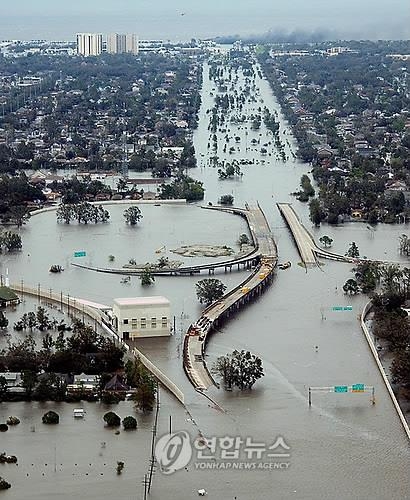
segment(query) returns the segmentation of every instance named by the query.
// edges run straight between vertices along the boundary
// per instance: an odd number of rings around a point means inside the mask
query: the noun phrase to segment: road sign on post
[[[75,251],[74,253],[74,257],[85,257],[86,255],[86,251]]]
[[[358,383],[360,384],[353,384],[350,386],[346,385],[338,386],[314,387],[308,387],[308,399],[309,407],[313,406],[312,405],[312,396],[313,392],[332,393],[371,393],[371,400],[372,404],[375,404],[375,391],[374,386],[368,386],[364,384]]]

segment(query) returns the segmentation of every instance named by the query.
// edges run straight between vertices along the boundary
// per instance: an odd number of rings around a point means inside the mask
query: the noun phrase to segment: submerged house
[[[16,293],[10,288],[6,286],[0,286],[0,307],[6,307],[12,305],[12,306],[17,304],[21,301],[20,300]]]
[[[115,374],[107,383],[104,388],[105,391],[116,391],[125,392],[130,390],[130,388],[124,381],[123,377],[119,374]]]

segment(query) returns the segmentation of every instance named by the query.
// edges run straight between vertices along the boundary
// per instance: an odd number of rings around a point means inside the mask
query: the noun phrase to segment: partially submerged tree
[[[148,286],[154,283],[155,282],[155,278],[152,273],[149,266],[148,266],[144,268],[140,275],[141,285],[144,286]]]
[[[354,242],[352,242],[349,247],[346,253],[346,256],[352,258],[359,258],[360,253],[357,244]]]
[[[232,354],[228,354],[218,358],[213,368],[214,372],[222,377],[224,385],[226,389],[231,389],[235,386],[239,388],[240,390],[251,389],[257,380],[263,376],[264,376],[262,364],[262,360],[248,351],[243,350],[239,351],[235,350]]]
[[[136,225],[142,218],[141,210],[136,206],[131,206],[124,211],[123,215],[125,219],[127,224],[134,225]]]
[[[226,195],[222,195],[219,200],[220,205],[233,205],[234,201],[234,197],[233,196],[229,194],[224,194]]]
[[[333,242],[333,239],[326,235],[323,235],[323,236],[319,238],[319,242],[326,248],[327,248],[331,246]]]
[[[128,416],[123,419],[122,424],[124,428],[124,430],[133,430],[137,428],[137,420],[132,416]]]
[[[240,235],[238,239],[238,244],[241,246],[245,244],[247,245],[251,244],[251,242],[247,234],[244,233]]]
[[[148,412],[153,410],[155,402],[157,390],[157,383],[155,379],[142,363],[138,357],[133,361],[128,361],[125,366],[125,370],[127,378],[128,385],[136,388],[136,392],[133,397],[135,402],[136,408],[144,412]]]
[[[103,420],[106,422],[107,426],[112,427],[116,427],[120,426],[121,422],[121,420],[119,416],[115,413],[111,411],[109,412],[108,412],[103,416]]]
[[[379,282],[381,275],[381,267],[379,263],[369,260],[364,261],[360,261],[354,268],[355,278],[363,293],[367,293],[374,290]]]
[[[45,424],[58,424],[59,422],[59,415],[55,412],[51,410],[50,411],[44,414],[42,418],[42,422]]]
[[[359,293],[360,290],[358,284],[356,280],[352,279],[348,279],[343,286],[343,289],[346,294],[351,294],[351,295]]]
[[[8,327],[9,322],[4,313],[0,309],[0,329],[4,329]]]
[[[224,294],[226,287],[220,280],[212,278],[208,278],[200,281],[196,284],[196,292],[199,302],[208,305],[221,298]]]

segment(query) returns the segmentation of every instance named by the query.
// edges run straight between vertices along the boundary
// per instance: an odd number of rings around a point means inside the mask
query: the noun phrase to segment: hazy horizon
[[[64,3],[56,0],[16,0],[3,6],[0,21],[0,39],[40,39],[74,40],[76,32],[136,32],[140,38],[172,40],[185,40],[193,37],[204,38],[225,35],[241,35],[260,34],[270,31],[285,33],[302,32],[307,33],[326,34],[328,38],[339,39],[410,39],[410,11],[409,0],[349,0],[334,2],[330,0],[291,0],[291,5],[273,0],[207,0],[206,3],[193,0],[85,0],[73,0]]]

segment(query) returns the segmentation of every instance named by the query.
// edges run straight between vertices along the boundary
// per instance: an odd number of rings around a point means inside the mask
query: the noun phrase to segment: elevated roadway
[[[259,205],[251,208],[247,207],[247,216],[259,255],[256,270],[239,285],[225,295],[221,299],[207,307],[196,322],[190,326],[185,336],[183,358],[184,370],[196,390],[203,391],[216,384],[205,362],[205,353],[206,345],[209,335],[220,323],[236,312],[244,305],[256,299],[272,280],[277,263],[277,249],[267,221]]]
[[[302,260],[305,267],[312,267],[318,265],[318,257],[345,262],[355,262],[355,259],[321,249],[316,244],[312,236],[302,223],[290,203],[277,203],[277,207],[284,218],[288,227],[290,230]]]
[[[203,209],[207,209],[221,211],[241,216],[246,219],[254,246],[252,250],[246,254],[229,259],[224,260],[211,263],[189,266],[176,267],[150,268],[151,275],[162,276],[179,276],[200,274],[205,271],[209,274],[214,274],[216,270],[220,269],[226,272],[234,270],[248,269],[249,270],[255,267],[260,259],[259,241],[263,235],[258,233],[262,227],[259,212],[248,208],[242,209],[243,208],[212,206],[204,206]],[[72,262],[72,266],[97,272],[130,276],[134,275],[138,276],[144,272],[146,268],[108,268],[76,263]]]

